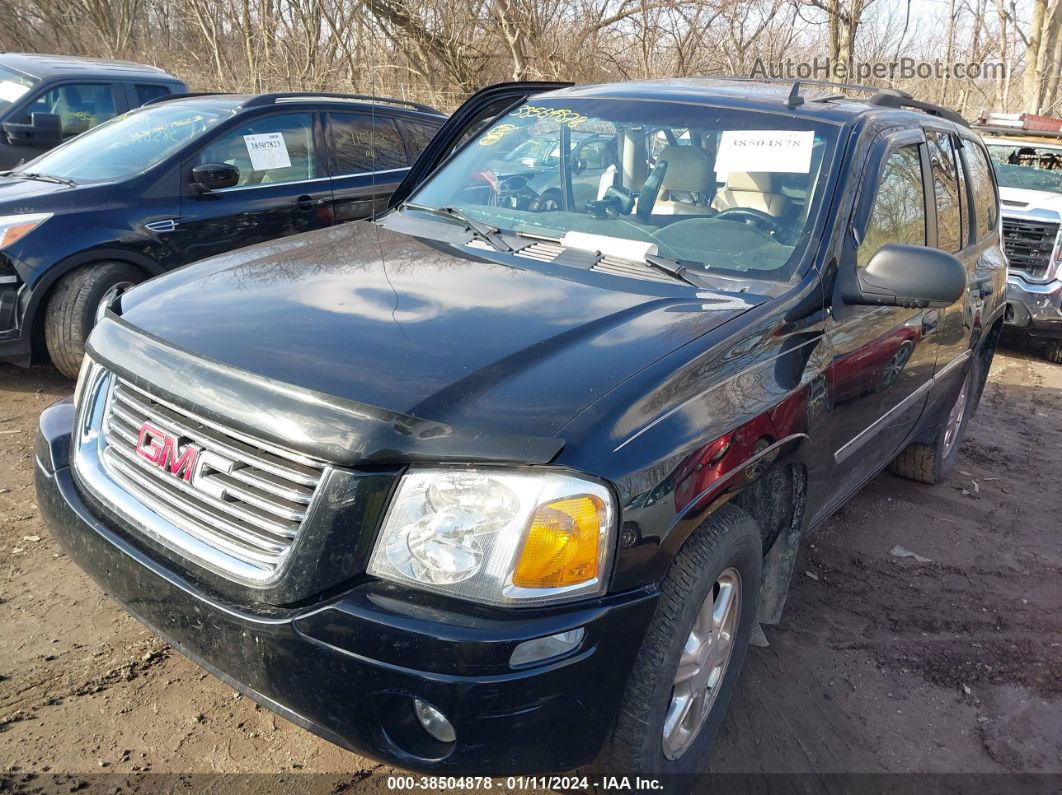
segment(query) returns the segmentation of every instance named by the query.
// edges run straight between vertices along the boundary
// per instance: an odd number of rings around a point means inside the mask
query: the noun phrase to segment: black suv
[[[117,600],[175,647],[256,701],[346,748],[408,768],[476,774],[564,771],[587,765],[645,775],[701,770],[730,698],[755,624],[778,622],[800,541],[882,468],[931,484],[947,476],[980,396],[1002,322],[1006,268],[998,233],[996,188],[985,147],[956,114],[891,91],[849,98],[833,88],[684,79],[581,87],[503,84],[474,97],[443,125],[379,219],[275,242],[167,274],[112,300],[91,336],[75,396],[43,413],[36,452],[39,505],[63,548]],[[560,156],[505,157],[527,141],[549,139]],[[574,187],[590,168],[600,171],[593,196],[576,202]],[[584,132],[605,143],[592,161],[583,155]]]
[[[385,208],[389,196],[445,117],[428,106],[388,98],[357,95],[288,93],[253,96],[212,94],[160,97],[0,177],[0,359],[26,364],[46,349],[56,367],[71,378],[76,377],[96,308],[108,290],[132,285],[161,272],[246,245],[365,217]]]
[[[187,91],[184,82],[158,68],[134,63],[79,57],[10,53],[0,53],[0,169],[9,169],[103,122],[156,98]]]

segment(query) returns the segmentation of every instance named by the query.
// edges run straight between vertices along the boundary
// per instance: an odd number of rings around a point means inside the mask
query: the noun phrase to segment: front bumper
[[[217,600],[160,563],[103,517],[93,515],[77,491],[68,462],[73,410],[69,401],[50,407],[41,417],[36,459],[38,501],[46,523],[69,555],[127,610],[182,653],[251,699],[326,739],[358,753],[414,770],[481,775],[558,772],[573,769],[593,761],[614,721],[632,662],[655,606],[656,592],[642,591],[560,609],[504,611],[430,600],[381,583],[366,582],[312,609],[273,610],[268,616]],[[567,656],[517,671],[507,666],[511,651],[520,641],[581,627],[587,631],[582,645]],[[411,718],[412,696],[439,708],[455,726],[457,741],[444,746],[427,738]]]
[[[30,338],[21,320],[25,302],[20,300],[20,291],[18,285],[11,282],[0,280],[0,362],[7,361],[22,365],[28,365],[31,353]]]
[[[1007,309],[1004,322],[1011,328],[1025,330],[1031,335],[1049,337],[1062,336],[1062,280],[1057,280],[1043,284],[1028,282],[1018,275],[1013,274],[1008,277],[1006,295]]]

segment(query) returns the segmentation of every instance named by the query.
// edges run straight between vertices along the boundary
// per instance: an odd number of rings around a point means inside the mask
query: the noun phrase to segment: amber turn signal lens
[[[535,512],[513,575],[513,585],[527,588],[555,588],[581,584],[598,577],[601,528],[606,519],[606,509],[602,500],[594,496],[583,495],[553,501],[541,506]]]
[[[0,250],[13,244],[30,232],[34,230],[39,224],[39,222],[27,223],[9,226],[0,234]]]

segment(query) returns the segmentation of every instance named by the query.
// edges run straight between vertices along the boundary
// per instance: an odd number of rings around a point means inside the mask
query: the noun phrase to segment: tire
[[[1044,357],[1050,362],[1058,364],[1062,364],[1062,339],[1052,339],[1048,341],[1044,350]]]
[[[48,301],[44,322],[45,343],[53,365],[66,377],[76,379],[84,353],[85,342],[94,324],[97,309],[108,290],[115,286],[137,284],[145,278],[145,273],[135,266],[123,262],[105,261],[82,266],[63,276],[56,285]]]
[[[739,508],[729,503],[718,510],[684,543],[661,586],[660,599],[632,669],[615,726],[597,764],[602,773],[634,772],[644,775],[690,774],[704,771],[707,757],[724,717],[735,683],[738,679],[757,612],[762,556],[762,538],[755,520]],[[730,604],[735,618],[731,633],[732,643],[714,687],[708,686],[706,693],[714,693],[698,731],[688,731],[685,747],[676,758],[674,752],[682,733],[672,733],[670,751],[665,751],[667,718],[678,690],[673,690],[684,647],[696,641],[691,633],[711,598],[719,605],[723,592],[717,585],[726,577],[731,594],[737,593],[737,604]]]
[[[979,356],[974,356],[967,367],[962,384],[949,410],[949,416],[930,444],[917,442],[909,444],[888,466],[890,472],[904,478],[932,485],[939,483],[947,477],[953,467],[963,440],[968,422],[975,409],[983,382],[980,377]]]

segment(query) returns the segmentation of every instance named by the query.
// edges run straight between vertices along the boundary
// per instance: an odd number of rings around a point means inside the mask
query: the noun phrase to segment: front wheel
[[[723,506],[684,543],[661,586],[660,600],[630,674],[619,718],[600,761],[602,771],[627,771],[659,775],[702,772],[707,757],[722,722],[743,662],[756,615],[762,557],[762,539],[757,525],[749,515],[734,505]]]
[[[111,288],[134,285],[145,279],[145,274],[135,266],[122,262],[108,261],[86,265],[72,271],[61,278],[48,301],[44,323],[45,344],[53,364],[62,374],[76,380],[84,353],[85,342],[94,324],[96,312],[100,303]]]
[[[1052,339],[1047,342],[1044,352],[1045,358],[1052,363],[1062,364],[1062,339]]]

